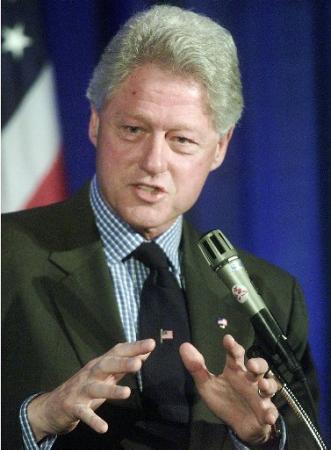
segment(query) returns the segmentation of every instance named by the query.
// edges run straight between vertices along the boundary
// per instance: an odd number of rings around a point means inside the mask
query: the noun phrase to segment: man
[[[10,215],[4,219],[4,336],[8,341],[4,357],[7,376],[4,385],[6,426],[5,448],[17,448],[21,442],[18,416],[26,448],[146,449],[151,448],[177,449],[290,448],[311,449],[314,445],[300,423],[284,402],[277,407],[271,399],[280,387],[275,378],[266,376],[268,365],[263,358],[245,359],[245,352],[254,342],[254,332],[248,320],[236,306],[226,288],[207,267],[196,246],[198,235],[181,217],[197,200],[209,172],[222,164],[236,123],[242,112],[241,86],[235,46],[229,33],[209,19],[175,7],[157,6],[132,18],[108,45],[90,83],[88,94],[91,104],[89,136],[96,149],[97,171],[92,183],[65,203]],[[141,304],[146,281],[153,272],[134,255],[142,243],[153,241],[166,253],[170,270],[184,296],[180,327],[188,329],[189,339],[183,339],[162,375],[156,366],[152,371],[157,385],[160,376],[166,375],[158,389],[172,395],[178,389],[171,377],[179,360],[188,388],[185,394],[189,414],[172,418],[162,413],[163,403],[155,399],[155,410],[145,406],[149,387],[143,372],[164,345],[163,339],[175,339],[170,328],[160,341],[150,336],[140,340]],[[306,317],[302,296],[292,276],[250,255],[243,253],[242,258],[273,313],[286,333],[298,359],[302,364],[315,394],[315,378],[306,339]],[[218,317],[228,317],[227,335],[217,325]],[[301,386],[292,385],[298,396],[305,401]],[[179,411],[183,405],[178,396],[178,404],[170,405]]]

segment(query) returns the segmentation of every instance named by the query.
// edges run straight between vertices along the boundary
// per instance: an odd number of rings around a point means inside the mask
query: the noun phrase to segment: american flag
[[[64,199],[66,195],[63,164],[63,157],[54,90],[54,83],[52,67],[46,55],[44,44],[45,38],[42,28],[39,4],[36,0],[4,0],[2,4],[2,164],[2,211],[6,212],[38,206]]]
[[[161,344],[164,340],[172,340],[173,338],[173,331],[171,330],[165,330],[161,329],[160,332],[160,340]]]

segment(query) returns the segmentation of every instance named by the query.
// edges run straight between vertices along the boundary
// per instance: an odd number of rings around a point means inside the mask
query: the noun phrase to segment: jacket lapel
[[[54,300],[59,314],[66,329],[67,334],[82,365],[111,349],[116,343],[125,341],[124,334],[117,305],[115,299],[111,277],[106,264],[104,254],[100,242],[67,252],[61,252],[53,253],[50,257],[50,261],[62,271],[63,275],[53,286]]]
[[[68,214],[64,216],[70,225],[70,234],[63,233],[62,248],[58,243],[54,244],[49,256],[48,278],[47,282],[59,322],[79,361],[81,366],[110,350],[117,343],[126,341],[115,296],[112,280],[89,202],[87,189],[83,189],[83,191],[76,195],[71,202]],[[127,385],[133,389],[137,388],[136,378],[132,375],[128,375],[120,382]],[[67,230],[64,223],[63,228]]]

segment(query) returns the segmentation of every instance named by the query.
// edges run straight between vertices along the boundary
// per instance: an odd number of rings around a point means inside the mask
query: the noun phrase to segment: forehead
[[[111,103],[119,105],[124,104],[132,106],[135,105],[165,108],[185,108],[192,110],[198,111],[202,114],[210,116],[210,110],[208,106],[207,96],[207,92],[203,84],[190,76],[186,76],[173,73],[169,70],[152,63],[146,63],[136,68],[115,90],[112,94],[107,104]]]

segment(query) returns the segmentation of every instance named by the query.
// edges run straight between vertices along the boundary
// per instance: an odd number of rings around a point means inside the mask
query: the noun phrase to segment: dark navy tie
[[[154,338],[156,342],[156,348],[142,366],[143,396],[144,407],[151,419],[162,419],[182,423],[189,423],[189,406],[193,383],[190,376],[184,367],[179,355],[179,346],[184,342],[190,341],[190,332],[186,301],[184,294],[172,272],[170,272],[167,257],[161,248],[154,242],[141,244],[133,253],[134,257],[150,268],[150,273],[143,286],[140,306],[138,332],[139,339]]]

